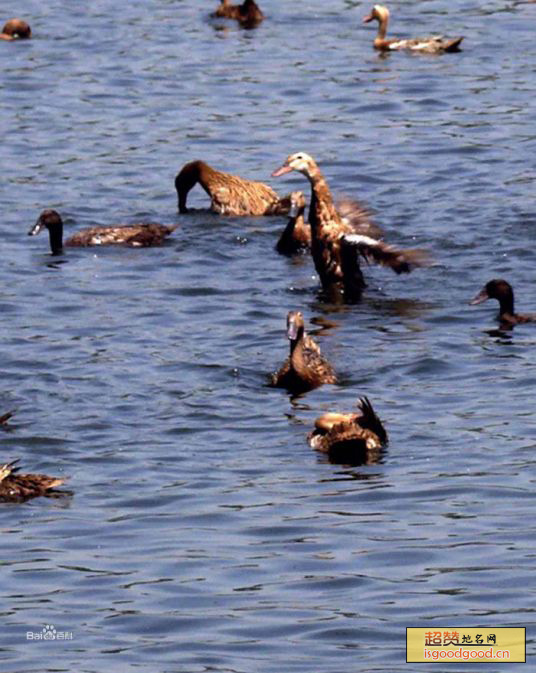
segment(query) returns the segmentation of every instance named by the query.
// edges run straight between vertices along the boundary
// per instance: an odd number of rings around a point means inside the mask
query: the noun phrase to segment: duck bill
[[[288,325],[287,332],[287,336],[290,341],[294,341],[297,339],[298,335],[298,326],[297,326],[295,321],[291,320]]]
[[[484,302],[489,299],[489,295],[485,289],[483,289],[468,303],[471,305],[476,305]]]
[[[366,16],[362,19],[362,23],[367,23],[371,22],[374,18],[373,14],[372,13]]]
[[[28,231],[28,235],[30,236],[34,236],[40,233],[44,225],[43,224],[41,218],[39,218],[34,226]]]
[[[277,169],[272,173],[272,177],[278,177],[285,174],[290,172],[293,170],[290,166],[286,165],[282,165],[281,167]]]

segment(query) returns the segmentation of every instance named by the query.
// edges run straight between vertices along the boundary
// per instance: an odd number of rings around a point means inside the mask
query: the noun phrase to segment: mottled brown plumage
[[[0,34],[0,39],[8,41],[19,39],[29,39],[31,36],[31,29],[28,23],[21,19],[15,18],[7,21],[5,25],[4,25]]]
[[[498,318],[501,330],[506,331],[512,330],[516,325],[525,323],[536,322],[536,314],[521,314],[515,313],[514,306],[514,295],[512,286],[506,281],[502,279],[493,279],[486,284],[482,289],[470,302],[471,305],[479,304],[489,299],[498,299],[500,308]]]
[[[379,24],[378,33],[374,41],[374,48],[382,51],[407,50],[418,53],[432,53],[451,52],[460,51],[459,47],[464,37],[448,38],[439,35],[420,38],[404,39],[386,39],[386,35],[389,18],[389,11],[386,6],[378,5],[374,5],[370,14],[363,18],[363,23],[367,23],[376,19]]]
[[[257,26],[263,21],[264,16],[261,10],[254,0],[246,0],[240,5],[232,5],[230,0],[221,0],[221,3],[212,16],[218,18],[224,18],[236,20],[245,28],[251,28]]]
[[[203,161],[198,160],[185,164],[175,179],[175,186],[178,197],[178,208],[181,213],[188,212],[186,204],[188,193],[198,182],[211,199],[211,210],[222,215],[243,216],[272,215],[287,214],[290,209],[290,195],[281,199],[273,189],[263,183],[246,179],[216,170]]]
[[[326,383],[333,384],[337,382],[337,378],[330,364],[322,355],[319,347],[312,337],[308,336],[305,332],[303,315],[296,311],[289,311],[287,318],[287,335],[290,342],[290,354],[277,373],[272,375],[272,385],[276,387],[283,387],[293,394],[298,394],[315,388]]]
[[[6,502],[10,501],[15,502],[19,502],[33,497],[59,494],[61,492],[54,492],[54,488],[64,483],[65,478],[52,477],[41,474],[19,474],[19,468],[15,466],[18,460],[0,466],[0,501]]]
[[[374,262],[389,267],[397,273],[408,273],[416,267],[429,264],[428,256],[421,250],[403,250],[366,235],[355,233],[356,229],[347,217],[343,219],[335,206],[330,190],[324,177],[313,158],[302,151],[289,156],[284,164],[274,172],[272,176],[279,176],[293,170],[300,172],[307,177],[311,185],[311,198],[309,214],[309,222],[311,226],[311,250],[316,270],[320,278],[323,288],[335,298],[341,296],[348,300],[359,299],[366,284],[359,263],[359,255],[370,262]]]
[[[38,235],[45,227],[49,232],[50,246],[53,254],[60,254],[63,247],[79,247],[103,245],[115,245],[122,244],[134,247],[146,247],[161,244],[166,237],[173,232],[176,226],[166,226],[152,223],[136,224],[125,226],[96,226],[77,232],[63,243],[63,221],[57,211],[48,209],[42,212],[36,223],[29,231],[27,235]]]
[[[349,464],[369,464],[377,461],[381,450],[387,443],[388,439],[384,426],[376,414],[368,398],[364,397],[359,400],[358,404],[360,411],[356,413],[327,413],[316,419],[315,428],[307,437],[309,443],[311,447],[329,456],[330,460]]]

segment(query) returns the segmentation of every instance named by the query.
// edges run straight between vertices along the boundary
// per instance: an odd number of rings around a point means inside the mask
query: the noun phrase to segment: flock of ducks
[[[182,167],[175,179],[179,213],[186,214],[188,193],[198,183],[210,198],[210,209],[219,215],[234,216],[289,216],[275,249],[284,256],[310,252],[325,295],[333,302],[352,302],[359,300],[366,284],[359,261],[387,266],[397,274],[408,273],[419,267],[429,266],[431,261],[426,251],[417,249],[406,250],[385,242],[368,209],[356,201],[335,202],[327,182],[315,160],[303,151],[290,155],[271,176],[278,177],[293,171],[301,173],[310,184],[309,213],[305,220],[306,200],[303,192],[297,190],[281,198],[269,185],[217,170],[202,160],[191,161]],[[330,460],[349,464],[367,464],[375,462],[388,441],[387,432],[367,397],[358,400],[358,411],[345,413],[329,412],[319,417],[307,439],[312,448],[329,456]],[[289,311],[287,318],[287,335],[290,346],[289,355],[270,381],[271,386],[284,388],[294,395],[301,395],[324,384],[337,384],[336,373],[313,338],[306,333],[303,315],[298,311]],[[64,246],[78,247],[117,244],[144,247],[161,244],[177,227],[146,223],[124,226],[96,226],[80,231],[63,242],[63,221],[58,211],[48,209],[43,211],[28,234],[36,235],[44,229],[48,229],[51,254],[60,255]],[[35,496],[61,494],[56,489],[65,479],[39,474],[20,474],[17,461],[0,465],[0,500],[19,502]],[[376,20],[379,25],[374,47],[381,51],[406,50],[429,53],[458,51],[463,37],[448,39],[438,36],[410,39],[386,39],[389,10],[381,5],[374,5],[372,12],[363,19],[364,24]],[[515,314],[513,290],[504,279],[490,280],[470,304],[478,304],[492,298],[499,301],[499,322],[501,331],[511,330],[518,324],[536,321],[536,315]],[[231,5],[229,0],[222,0],[212,17],[236,20],[244,28],[254,28],[265,19],[255,0],[246,0],[240,5]],[[31,38],[31,27],[21,19],[11,19],[4,25],[0,38],[8,41]],[[0,417],[0,427],[7,428],[11,412]]]

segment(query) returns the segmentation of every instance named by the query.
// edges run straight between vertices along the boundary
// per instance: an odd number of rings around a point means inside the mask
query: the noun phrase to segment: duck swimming
[[[64,483],[65,478],[52,477],[41,474],[19,474],[19,467],[15,467],[19,460],[16,460],[0,466],[0,501],[7,502],[20,502],[38,496],[48,496],[62,493],[52,489]]]
[[[381,449],[387,444],[388,438],[384,427],[366,396],[358,401],[359,413],[326,413],[315,420],[315,428],[307,437],[309,445],[313,448],[327,455],[332,462],[351,464],[370,464],[377,461]]]
[[[236,20],[240,23],[242,27],[248,28],[252,28],[263,22],[264,15],[259,7],[254,0],[246,0],[240,5],[234,5],[230,4],[230,0],[221,0],[221,3],[212,16],[218,18],[226,18]]]
[[[311,184],[311,196],[309,214],[309,223],[311,227],[311,250],[316,269],[324,289],[336,298],[341,296],[350,301],[359,299],[366,284],[359,263],[359,255],[369,262],[373,262],[389,267],[398,274],[411,272],[415,267],[429,265],[429,259],[424,251],[414,250],[403,250],[366,235],[357,233],[348,218],[343,219],[335,206],[330,190],[324,177],[313,158],[302,151],[289,156],[283,165],[271,174],[276,177],[295,170],[306,176]]]
[[[337,383],[337,378],[330,364],[321,354],[320,348],[313,338],[305,333],[303,316],[301,312],[295,311],[290,311],[287,316],[287,335],[290,342],[290,354],[277,373],[272,375],[272,385],[276,387],[283,387],[293,394],[299,394],[320,386],[325,383],[332,384]]]
[[[309,249],[311,244],[311,232],[310,225],[304,219],[304,213],[306,205],[306,201],[303,192],[298,191],[290,193],[290,201],[291,205],[288,222],[276,245],[276,249],[280,254],[289,255],[297,254]]]
[[[0,35],[0,39],[10,41],[18,39],[29,39],[31,36],[31,29],[28,23],[23,20],[18,18],[14,18],[7,21],[3,27]]]
[[[449,38],[445,38],[441,36],[431,36],[422,38],[404,39],[386,39],[387,28],[390,14],[386,6],[375,4],[370,14],[363,18],[363,23],[367,23],[377,19],[379,26],[378,33],[374,41],[374,48],[382,51],[403,50],[409,50],[414,52],[429,53],[454,52],[460,50],[459,46],[464,37]]]
[[[97,226],[79,231],[63,242],[63,220],[56,210],[47,209],[42,212],[34,226],[27,233],[32,236],[39,234],[44,228],[48,229],[51,249],[53,255],[61,254],[63,246],[72,247],[79,247],[118,244],[123,244],[135,247],[144,247],[161,244],[166,237],[173,232],[176,226],[167,226],[156,224],[138,224],[127,226]]]
[[[482,289],[470,302],[471,305],[479,304],[489,299],[498,299],[500,308],[498,317],[501,330],[512,330],[514,326],[525,323],[536,322],[536,314],[516,314],[514,311],[514,294],[511,285],[506,281],[502,279],[493,279],[487,283]]]
[[[188,193],[198,182],[211,199],[211,210],[222,215],[242,216],[273,215],[288,214],[290,207],[290,196],[281,199],[273,189],[263,183],[246,179],[216,170],[203,161],[197,160],[184,165],[174,181],[178,197],[178,206],[180,214],[189,212],[186,206]]]

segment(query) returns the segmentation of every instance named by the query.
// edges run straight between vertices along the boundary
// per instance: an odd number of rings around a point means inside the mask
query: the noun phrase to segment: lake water
[[[536,4],[508,1],[420,0],[390,3],[393,35],[465,34],[462,53],[440,56],[390,55],[383,59],[371,48],[376,25],[360,25],[372,3],[262,0],[266,21],[253,32],[207,19],[217,2],[151,1],[71,3],[19,0],[15,9],[4,6],[1,22],[16,14],[29,20],[35,37],[27,42],[0,44],[2,159],[1,370],[0,412],[17,409],[11,432],[0,432],[0,463],[20,457],[23,469],[68,476],[73,497],[2,506],[0,670],[11,673],[50,672],[390,673],[415,669],[405,662],[405,627],[527,626],[527,656],[534,655],[535,576],[535,326],[519,326],[509,338],[487,334],[496,324],[496,301],[472,308],[467,303],[490,278],[504,277],[515,286],[519,310],[536,310],[534,276],[536,149]],[[323,301],[310,257],[290,261],[273,250],[286,218],[222,218],[203,210],[179,217],[173,179],[184,162],[201,157],[218,169],[269,182],[281,192],[309,188],[301,174],[269,178],[289,153],[301,150],[315,156],[335,194],[359,197],[373,208],[391,243],[430,250],[438,264],[403,277],[375,267],[366,270],[369,286],[360,304],[334,307]],[[360,395],[368,395],[387,428],[391,441],[379,464],[359,467],[332,465],[310,449],[304,440],[316,416],[330,409],[351,410]],[[27,231],[46,206],[63,214],[68,234],[89,225],[150,220],[180,226],[165,245],[157,249],[68,249],[61,259],[50,257],[46,237],[27,238]],[[290,309],[301,310],[341,381],[296,399],[264,384],[288,353],[285,316]],[[31,642],[26,633],[40,633],[46,624],[73,639]],[[208,197],[196,187],[189,205],[206,209]],[[488,664],[485,673],[524,670],[520,665]],[[429,670],[473,671],[473,665],[433,665]]]

